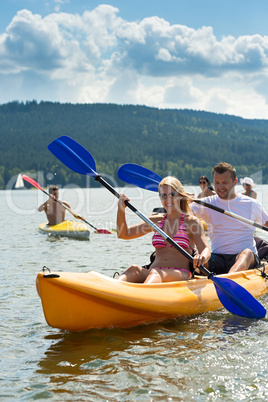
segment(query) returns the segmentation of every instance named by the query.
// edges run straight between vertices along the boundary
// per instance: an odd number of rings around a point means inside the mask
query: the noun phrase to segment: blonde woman
[[[166,214],[150,216],[150,220],[160,228],[180,246],[191,255],[196,244],[199,253],[193,258],[193,263],[194,269],[210,260],[210,249],[204,231],[203,227],[199,220],[192,214],[190,206],[191,200],[185,191],[180,181],[173,177],[168,176],[161,181],[159,185],[159,196],[163,207],[166,211]],[[185,257],[170,244],[163,239],[156,231],[152,238],[152,243],[155,248],[155,258],[149,269],[143,268],[137,265],[132,265],[121,275],[116,279],[123,281],[142,283],[156,283],[187,280],[191,278],[191,274],[189,260]],[[126,239],[132,239],[140,237],[154,230],[146,223],[141,223],[128,227],[125,215],[125,201],[130,199],[123,194],[119,197],[117,220],[117,233],[119,238]]]

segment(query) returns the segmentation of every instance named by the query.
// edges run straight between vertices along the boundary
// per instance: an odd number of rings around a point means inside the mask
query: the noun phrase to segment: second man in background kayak
[[[71,209],[70,205],[65,201],[60,201],[60,203],[56,201],[59,201],[59,190],[58,186],[54,185],[50,185],[49,190],[50,198],[39,207],[38,210],[40,212],[44,211],[46,214],[48,221],[48,225],[51,226],[58,224],[64,221],[65,220],[65,216],[66,210],[61,204],[65,205],[67,208]],[[78,215],[73,211],[72,210],[70,211],[75,218],[85,220],[82,216]]]

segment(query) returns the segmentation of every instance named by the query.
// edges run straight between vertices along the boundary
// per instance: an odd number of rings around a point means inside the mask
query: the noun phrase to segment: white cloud
[[[252,90],[247,90],[244,88],[239,89],[241,90],[233,91],[229,88],[224,90],[215,88],[209,92],[204,108],[213,112],[217,112],[219,110],[223,110],[227,114],[231,114],[240,115],[239,110],[243,109],[244,116],[249,118],[254,116],[257,118],[263,118],[263,116],[267,116],[267,111],[268,111],[264,96],[258,94]]]
[[[164,104],[168,104],[170,108],[173,104],[177,104],[181,107],[188,108],[192,105],[198,104],[201,101],[199,100],[204,98],[204,93],[196,86],[194,84],[191,78],[185,77],[182,79],[170,79],[167,84],[165,92]]]
[[[24,100],[31,99],[73,102],[107,102],[145,104],[150,106],[182,108],[184,107],[236,114],[246,117],[268,117],[267,83],[268,65],[268,36],[255,35],[238,37],[226,36],[218,40],[213,33],[212,27],[203,27],[195,29],[182,25],[172,25],[163,19],[156,17],[146,18],[140,21],[130,22],[122,19],[117,8],[107,5],[101,5],[90,11],[86,11],[81,15],[56,12],[43,17],[22,9],[12,20],[4,33],[0,34],[0,103],[15,99]],[[5,80],[16,85],[16,91],[4,92]],[[37,85],[25,89],[31,73]],[[65,0],[57,0],[58,5]],[[35,93],[38,87],[38,99]],[[43,81],[45,86],[42,93]]]

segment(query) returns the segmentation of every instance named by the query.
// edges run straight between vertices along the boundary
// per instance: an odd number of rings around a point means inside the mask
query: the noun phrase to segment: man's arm
[[[67,207],[69,212],[77,219],[81,219],[81,220],[85,221],[85,218],[82,216],[76,213],[70,206],[67,202],[63,201],[61,203]]]
[[[39,212],[46,211],[47,207],[47,200],[46,202],[40,205],[38,209]]]

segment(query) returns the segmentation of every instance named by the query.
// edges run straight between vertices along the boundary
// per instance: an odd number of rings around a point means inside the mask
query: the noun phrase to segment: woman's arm
[[[126,220],[125,211],[126,206],[125,201],[129,201],[129,198],[124,195],[125,194],[120,194],[119,203],[118,201],[117,223],[117,234],[118,238],[127,239],[132,239],[140,237],[152,231],[152,228],[146,223],[141,223],[128,227]]]
[[[201,265],[204,265],[210,259],[211,253],[209,245],[207,239],[205,235],[204,229],[202,224],[198,218],[192,216],[189,220],[189,223],[191,235],[195,244],[196,245],[198,250],[198,254],[194,256],[193,260],[193,264],[194,268],[196,268]]]

